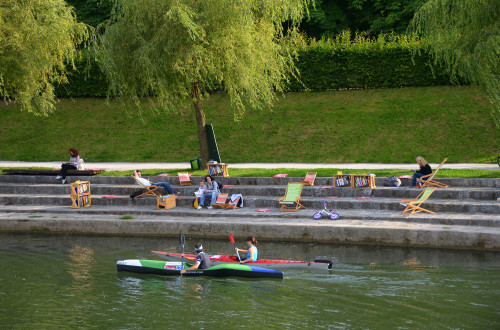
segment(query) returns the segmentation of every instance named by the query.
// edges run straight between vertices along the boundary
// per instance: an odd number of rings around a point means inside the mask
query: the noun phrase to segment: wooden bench
[[[53,176],[57,176],[61,170],[45,169],[24,169],[8,168],[1,171],[6,174],[13,175],[32,175]],[[66,173],[67,176],[92,176],[106,172],[102,169],[88,169],[86,170],[68,170]]]

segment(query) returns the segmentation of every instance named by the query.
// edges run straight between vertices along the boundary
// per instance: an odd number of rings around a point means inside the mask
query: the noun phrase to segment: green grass
[[[230,104],[225,94],[212,95],[204,104],[207,122],[213,124],[222,161],[229,163],[240,162],[305,162],[338,163],[342,162],[415,163],[416,155],[423,155],[429,162],[436,163],[449,156],[448,162],[495,162],[500,152],[500,130],[494,127],[485,95],[476,88],[466,87],[427,87],[422,88],[379,89],[306,93],[290,93],[280,98],[272,112],[247,110],[242,122],[234,122]],[[111,102],[108,107],[104,99],[62,99],[58,105],[57,113],[46,117],[38,117],[19,111],[14,104],[0,106],[0,160],[43,161],[65,160],[69,158],[67,150],[71,147],[78,148],[86,161],[169,162],[186,162],[199,156],[196,124],[193,109],[156,116],[150,111],[134,112],[128,111],[118,102]]]
[[[125,215],[121,217],[120,218],[120,219],[127,220],[134,219],[133,216],[129,215]]]

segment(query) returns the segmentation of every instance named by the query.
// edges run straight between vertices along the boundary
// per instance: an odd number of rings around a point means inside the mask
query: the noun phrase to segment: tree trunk
[[[202,106],[201,95],[199,83],[194,83],[192,89],[192,98],[196,116],[198,131],[199,144],[201,161],[200,168],[202,170],[207,170],[208,154],[208,148],[206,131],[205,124],[206,124],[205,117]]]

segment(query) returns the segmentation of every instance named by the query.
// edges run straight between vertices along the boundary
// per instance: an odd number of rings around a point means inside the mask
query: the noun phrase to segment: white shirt
[[[145,186],[148,187],[151,185],[151,182],[148,180],[141,177],[135,176],[135,178]]]

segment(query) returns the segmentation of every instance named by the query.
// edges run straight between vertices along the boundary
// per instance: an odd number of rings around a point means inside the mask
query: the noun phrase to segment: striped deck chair
[[[225,208],[226,202],[228,197],[228,193],[219,193],[218,195],[215,203],[211,203],[211,206],[215,208]]]
[[[300,182],[303,183],[305,185],[310,186],[314,186],[314,182],[317,174],[317,172],[312,173],[308,172],[307,171],[304,181]]]
[[[398,202],[402,205],[407,207],[403,210],[402,214],[406,214],[409,216],[413,214],[414,213],[422,212],[426,212],[434,214],[435,212],[430,211],[421,207],[421,204],[425,202],[437,188],[427,188],[421,192],[415,199],[402,200]]]
[[[153,196],[157,198],[161,196],[160,192],[158,191],[161,187],[160,186],[156,186],[150,187],[151,186],[146,186],[139,181],[134,175],[130,175],[133,177],[137,184],[141,185],[140,186],[146,190],[145,192],[134,197],[137,198],[144,196]]]
[[[278,201],[281,205],[280,211],[296,211],[301,208],[305,208],[300,202],[301,196],[301,192],[303,187],[303,183],[299,182],[291,182],[293,183],[288,183],[286,193],[285,191],[285,196],[281,197]]]
[[[182,186],[187,185],[191,185],[192,183],[192,182],[188,173],[187,172],[185,173],[178,173],[178,175],[181,187]]]
[[[445,158],[441,163],[433,172],[433,173],[417,178],[417,183],[421,184],[423,188],[424,187],[436,187],[447,188],[450,186],[445,184],[438,182],[434,180],[433,179],[439,170],[445,162],[446,162],[448,158]]]

